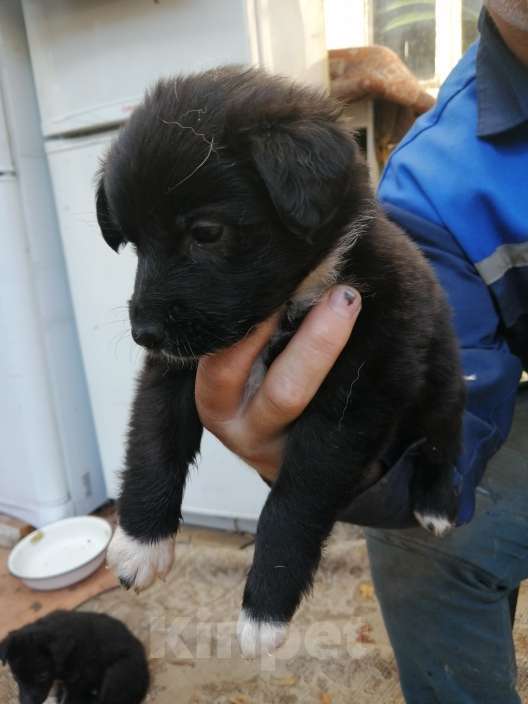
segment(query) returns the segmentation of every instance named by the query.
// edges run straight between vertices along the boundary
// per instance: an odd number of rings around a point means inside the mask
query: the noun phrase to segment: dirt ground
[[[152,685],[147,704],[351,704],[403,704],[398,684],[397,671],[370,581],[365,544],[358,529],[338,523],[330,542],[311,598],[306,600],[296,617],[287,643],[277,654],[252,661],[242,659],[235,638],[235,627],[246,572],[252,558],[251,536],[185,529],[179,537],[176,566],[165,583],[160,583],[140,595],[113,589],[90,599],[81,608],[85,610],[111,613],[125,622],[146,644],[152,676]],[[523,701],[528,704],[528,593],[526,589],[521,596],[515,631],[519,666],[519,687],[524,694]],[[0,670],[0,703],[16,704],[15,686],[5,671]]]

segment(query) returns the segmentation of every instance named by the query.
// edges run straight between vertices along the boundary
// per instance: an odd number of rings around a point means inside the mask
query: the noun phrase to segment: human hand
[[[280,468],[289,425],[300,416],[315,394],[342,351],[353,329],[361,309],[361,299],[357,291],[347,286],[340,285],[331,289],[308,314],[300,327],[281,354],[273,361],[256,393],[249,399],[245,398],[246,383],[254,363],[272,335],[277,323],[276,317],[266,320],[254,332],[232,347],[200,360],[197,372],[195,394],[198,413],[204,426],[226,446],[252,466],[269,481],[274,481]]]

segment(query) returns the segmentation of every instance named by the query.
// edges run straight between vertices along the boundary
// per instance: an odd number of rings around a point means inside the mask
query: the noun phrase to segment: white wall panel
[[[80,514],[92,511],[105,501],[106,493],[90,408],[66,274],[48,169],[39,122],[39,116],[21,7],[19,0],[0,1],[0,85],[9,132],[11,152],[16,172],[19,205],[23,226],[20,231],[36,308],[34,336],[45,361],[42,383],[46,384],[50,401],[50,422],[56,423],[61,451],[59,461],[66,475],[75,513]],[[32,436],[29,431],[25,441],[32,443]],[[10,301],[16,311],[18,302]]]
[[[200,70],[227,63],[255,64],[321,85],[327,85],[327,71],[322,0],[179,0],[164,0],[158,3],[145,0],[23,0],[23,4],[41,112],[43,133],[48,136],[89,129],[123,121],[142,97],[146,88],[161,76]]]
[[[8,133],[3,104],[2,94],[0,88],[0,173],[10,172],[14,171],[14,167],[11,154]]]
[[[0,426],[2,441],[2,450],[0,454],[0,512],[9,513],[39,526],[50,521],[72,515],[73,510],[63,465],[60,443],[47,383],[46,362],[38,331],[38,319],[33,282],[26,252],[26,240],[17,179],[13,176],[0,176],[0,314],[0,376],[2,388],[0,396]]]

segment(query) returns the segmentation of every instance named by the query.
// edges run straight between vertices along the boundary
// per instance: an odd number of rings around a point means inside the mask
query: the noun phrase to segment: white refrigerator
[[[132,291],[135,265],[133,253],[125,248],[119,257],[107,247],[98,231],[94,207],[94,177],[101,157],[118,127],[142,97],[146,88],[161,76],[204,69],[227,63],[259,65],[324,88],[328,83],[322,0],[165,0],[159,3],[131,0],[23,0],[24,10],[49,165],[92,411],[109,496],[116,496],[119,472],[123,465],[124,440],[134,384],[142,353],[130,340],[126,303]],[[192,471],[185,495],[183,511],[185,521],[224,528],[254,529],[268,489],[251,470],[206,432],[197,469]]]
[[[0,2],[0,252],[0,329],[2,342],[0,346],[0,444],[0,512],[15,516],[37,526],[68,516],[90,512],[104,502],[107,497],[69,291],[42,138],[20,3],[16,0]]]

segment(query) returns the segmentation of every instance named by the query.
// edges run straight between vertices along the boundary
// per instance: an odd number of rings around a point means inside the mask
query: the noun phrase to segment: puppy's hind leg
[[[444,432],[438,432],[438,428],[432,428],[415,461],[416,467],[411,489],[414,515],[421,526],[438,537],[442,536],[446,533],[455,525],[458,511],[458,497],[455,484],[455,464],[458,453],[452,435],[447,438]],[[456,432],[454,422],[451,431]]]
[[[94,704],[94,702],[98,701],[93,693],[71,693],[65,692],[62,699],[52,700],[52,699],[44,701],[44,704],[55,704],[56,701],[59,704]]]
[[[123,658],[112,665],[106,670],[97,701],[100,704],[140,704],[146,696],[149,685],[149,674],[146,664],[142,662],[138,662],[136,658]]]
[[[430,386],[418,413],[420,420],[421,431],[426,439],[415,462],[416,466],[412,487],[413,510],[417,521],[428,531],[439,537],[445,534],[455,525],[458,511],[458,496],[455,485],[455,465],[461,449],[462,417],[465,399],[465,392],[462,377],[452,361],[456,354],[450,346],[450,337],[446,337],[443,342],[438,342],[431,354]]]

